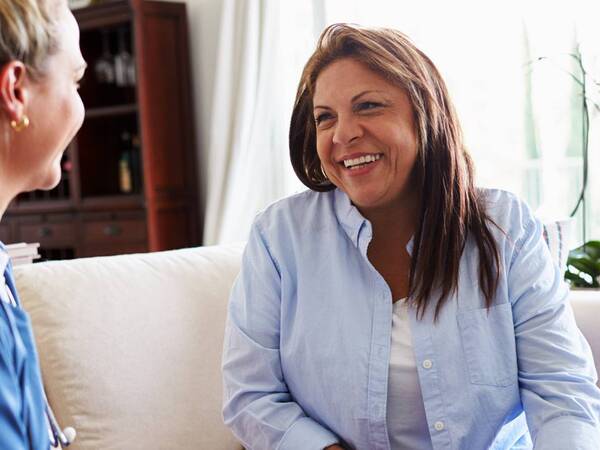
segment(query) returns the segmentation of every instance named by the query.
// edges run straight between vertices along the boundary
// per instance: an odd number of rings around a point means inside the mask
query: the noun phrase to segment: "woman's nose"
[[[363,130],[361,125],[359,119],[351,115],[349,116],[345,116],[339,115],[336,123],[333,138],[333,144],[348,145],[350,144],[363,135]]]

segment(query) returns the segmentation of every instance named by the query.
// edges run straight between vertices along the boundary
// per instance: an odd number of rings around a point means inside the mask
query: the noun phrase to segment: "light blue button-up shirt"
[[[337,442],[356,449],[389,449],[386,414],[392,315],[391,290],[366,257],[372,234],[371,226],[340,190],[323,193],[308,191],[275,203],[255,219],[230,301],[223,358],[225,422],[248,449],[320,449]],[[499,449],[600,449],[600,392],[589,346],[578,330],[567,299],[568,289],[542,238],[542,226],[523,203],[507,192],[483,189],[489,214],[505,233],[493,228],[500,254],[502,277],[491,308],[487,310],[479,288],[477,249],[469,239],[461,260],[458,291],[448,300],[434,324],[432,306],[420,321],[411,309],[410,322],[419,379],[433,448],[462,450]]]

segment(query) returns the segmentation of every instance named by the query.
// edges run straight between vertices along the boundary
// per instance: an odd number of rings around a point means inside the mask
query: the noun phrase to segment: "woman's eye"
[[[324,113],[320,114],[315,117],[315,121],[316,125],[318,125],[327,120],[331,118],[333,116],[329,113]]]
[[[360,111],[370,110],[378,108],[382,106],[382,104],[375,102],[363,102],[357,105],[357,109]]]

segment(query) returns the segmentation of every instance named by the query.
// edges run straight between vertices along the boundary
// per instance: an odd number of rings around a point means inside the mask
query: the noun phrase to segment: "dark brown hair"
[[[421,196],[421,204],[411,260],[409,296],[422,317],[433,293],[440,292],[435,308],[435,318],[451,293],[457,291],[460,261],[468,236],[473,238],[479,253],[479,281],[487,308],[491,306],[500,276],[499,252],[490,228],[494,224],[487,214],[483,200],[474,186],[474,169],[472,160],[464,146],[459,122],[442,77],[430,59],[423,53],[404,35],[396,30],[368,28],[347,24],[334,24],[324,30],[317,44],[317,48],[306,64],[300,81],[292,116],[289,138],[291,162],[298,177],[309,188],[316,191],[328,191],[336,188],[323,174],[316,147],[316,133],[312,102],[316,80],[323,69],[334,61],[343,58],[352,58],[407,92],[414,111],[418,144],[418,151],[415,176]]]

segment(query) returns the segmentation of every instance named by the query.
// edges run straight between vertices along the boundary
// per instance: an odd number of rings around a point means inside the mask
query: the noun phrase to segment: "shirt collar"
[[[366,219],[352,203],[348,195],[337,187],[334,191],[334,210],[340,224],[354,245],[360,248],[365,253],[372,236],[372,230],[370,222]],[[405,246],[407,251],[412,257],[414,235]]]
[[[370,229],[370,223],[362,215],[358,210],[351,202],[347,194],[338,188],[334,189],[334,206],[336,215],[339,222],[346,233],[354,245],[358,247],[361,230],[367,223]]]

